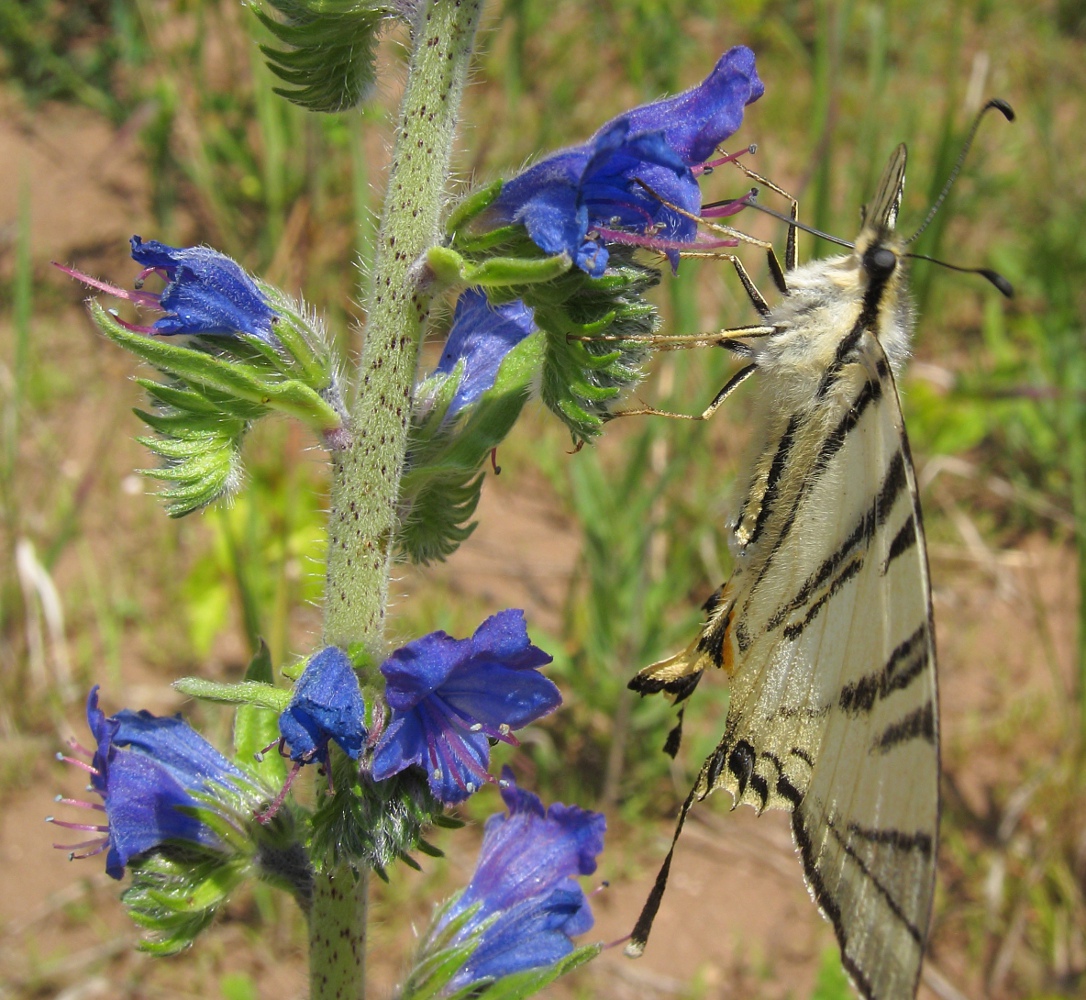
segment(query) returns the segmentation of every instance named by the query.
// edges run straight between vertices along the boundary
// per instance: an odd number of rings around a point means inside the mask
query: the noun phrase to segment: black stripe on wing
[[[859,679],[844,686],[841,690],[838,704],[843,711],[852,716],[870,713],[877,701],[885,699],[895,692],[906,689],[919,677],[923,677],[930,663],[930,642],[928,624],[926,619],[914,632],[894,649],[883,666]]]

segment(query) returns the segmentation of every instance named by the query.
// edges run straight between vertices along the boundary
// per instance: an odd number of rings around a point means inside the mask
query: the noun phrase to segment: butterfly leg
[[[684,414],[661,410],[651,407],[646,407],[630,410],[616,411],[611,417],[620,417],[646,415],[651,415],[679,419],[698,421],[706,420],[710,418],[729,395],[755,371],[757,365],[751,364],[741,369],[732,376],[725,385],[717,394],[707,408],[700,414]]]
[[[798,266],[797,235],[798,229],[794,224],[798,219],[798,202],[796,198],[768,179],[750,169],[745,165],[736,161],[736,165],[751,179],[768,188],[788,201],[790,206],[790,217],[793,223],[789,227],[786,245],[784,271],[782,272],[779,261],[771,247],[768,251],[770,269],[779,290],[786,295],[788,290],[784,282],[783,275]]]

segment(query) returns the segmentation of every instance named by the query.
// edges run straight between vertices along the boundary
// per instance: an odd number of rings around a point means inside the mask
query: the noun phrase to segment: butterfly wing
[[[915,479],[891,367],[876,337],[868,331],[858,341],[816,404],[790,412],[769,402],[761,417],[769,432],[740,507],[736,570],[712,602],[709,622],[689,650],[642,672],[637,688],[675,690],[712,664],[734,674],[725,734],[703,767],[681,814],[679,829],[692,802],[721,787],[730,790],[736,803],[789,810],[807,881],[819,905],[835,928],[846,968],[864,997],[913,997],[928,926],[934,880],[938,806],[938,756],[935,660],[927,565]],[[670,854],[632,937],[631,953],[642,948],[667,879]],[[761,398],[775,401],[773,369],[767,369]]]
[[[836,932],[846,970],[864,997],[891,998],[915,996],[933,897],[939,804],[936,671],[929,579],[915,479],[893,376],[877,339],[867,336],[848,380],[852,403],[822,442],[797,502],[785,517],[807,525],[826,518],[833,530],[813,530],[811,544],[785,546],[787,554],[762,567],[760,588],[779,599],[758,601],[756,587],[747,599],[765,649],[747,659],[747,682],[729,714],[728,731],[735,734],[720,747],[730,762],[744,739],[750,743],[766,779],[793,809],[792,825],[808,885]],[[742,790],[741,776],[727,764],[717,782],[750,802],[753,777]],[[718,765],[710,758],[704,778]]]

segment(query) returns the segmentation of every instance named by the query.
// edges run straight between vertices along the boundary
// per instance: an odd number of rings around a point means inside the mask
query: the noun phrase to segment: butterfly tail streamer
[[[668,880],[675,849],[687,816],[698,795],[701,780],[691,790],[681,808],[670,848],[656,878],[652,889],[644,905],[626,946],[623,952],[630,958],[640,957],[644,951],[656,916],[662,901]]]

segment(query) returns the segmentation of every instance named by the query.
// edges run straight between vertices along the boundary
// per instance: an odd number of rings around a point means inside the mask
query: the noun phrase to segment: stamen
[[[55,803],[83,808],[87,808],[103,812],[107,811],[102,803],[93,803],[64,797],[58,794],[54,799]]]
[[[74,851],[80,849],[93,846],[97,847],[103,843],[100,839],[93,839],[83,842],[69,845],[53,844],[54,848],[60,850]],[[75,855],[71,854],[69,859],[74,859]],[[104,842],[108,845],[108,839]]]
[[[109,308],[108,312],[119,325],[128,331],[150,335],[155,333],[154,329],[150,326],[144,326],[133,324],[121,319],[117,311]]]
[[[254,813],[254,817],[263,825],[271,821],[280,809],[290,788],[301,769],[302,765],[300,762],[294,762],[292,769],[288,774],[283,787],[274,800],[265,808]]]
[[[66,741],[68,746],[76,752],[93,759],[94,753],[82,746],[74,737],[71,737]]]
[[[604,229],[600,228],[595,231],[600,237],[609,242],[632,246],[664,253],[671,251],[684,252],[703,248],[728,247],[738,247],[740,240],[730,238],[705,242],[683,241],[663,238],[649,237],[624,231]]]
[[[89,764],[83,761],[67,756],[60,752],[56,753],[56,760],[73,765],[93,775],[98,775],[99,771]]]
[[[52,816],[46,816],[45,822],[67,829],[79,830],[100,833],[108,833],[109,829],[108,825],[91,824],[82,824],[59,820]]]
[[[258,763],[264,761],[264,756],[270,750],[278,744],[280,748],[280,753],[282,754],[283,745],[285,741],[283,739],[279,739],[270,743],[260,751],[254,752],[254,758]]]
[[[757,144],[752,143],[748,147],[733,154],[726,154],[719,158],[691,168],[692,172],[696,175],[703,173],[711,173],[714,168],[731,163],[736,162],[744,155],[755,155],[757,151]]]
[[[86,274],[60,264],[54,261],[52,264],[67,275],[90,287],[122,299],[144,306],[161,310],[160,303],[160,296],[150,293],[126,290],[92,277]]]
[[[135,289],[141,289],[147,277],[153,274],[157,275],[168,283],[170,279],[165,269],[157,267],[149,267],[142,270],[135,280],[134,285]]]
[[[702,210],[702,218],[709,219],[729,217],[750,206],[752,195],[749,191],[739,198],[706,206]]]
[[[74,852],[69,855],[69,860],[80,860],[95,856],[106,850],[109,846],[108,839],[99,844],[94,850],[81,854],[75,854]],[[77,847],[85,845],[73,845]]]

